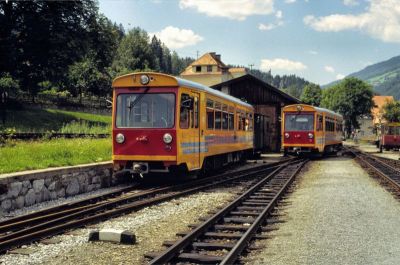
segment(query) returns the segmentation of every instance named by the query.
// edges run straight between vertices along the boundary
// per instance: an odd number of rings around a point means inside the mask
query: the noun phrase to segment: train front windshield
[[[116,117],[116,128],[174,128],[175,106],[175,95],[171,93],[156,94],[152,94],[121,94],[117,96]]]
[[[388,126],[390,127],[386,127],[385,134],[392,135],[400,135],[400,127],[396,126]]]
[[[314,115],[312,114],[294,114],[286,113],[285,116],[285,131],[313,131],[314,127]]]

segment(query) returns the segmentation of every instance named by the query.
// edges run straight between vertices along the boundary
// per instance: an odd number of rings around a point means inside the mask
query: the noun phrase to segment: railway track
[[[183,238],[171,244],[166,243],[170,247],[161,253],[151,253],[145,256],[152,259],[149,264],[164,264],[168,263],[177,264],[187,263],[194,264],[234,264],[243,251],[247,248],[251,240],[258,237],[264,237],[255,235],[262,230],[262,226],[273,210],[278,201],[285,192],[307,160],[300,160],[285,166],[281,166],[276,168],[266,176],[264,174],[261,180],[251,187],[242,195],[227,206],[216,213],[200,225],[196,227],[191,231],[183,235]]]
[[[398,170],[400,170],[400,161],[398,160],[396,160],[388,158],[378,156],[374,156],[374,158],[375,158],[382,161],[387,164],[388,164],[393,167],[397,169]]]
[[[389,162],[388,159],[384,159],[371,155],[365,153],[355,149],[349,150],[353,153],[357,160],[363,167],[371,169],[372,171],[387,183],[396,191],[399,196],[400,194],[400,168],[393,166],[393,162]]]
[[[0,223],[0,254],[10,249],[61,233],[68,230],[78,228],[96,222],[115,217],[172,199],[221,185],[225,185],[242,179],[249,178],[271,171],[282,165],[287,165],[296,159],[289,159],[284,161],[243,170],[218,175],[193,181],[183,184],[148,189],[138,192],[136,187],[128,187],[115,192],[90,198],[76,202],[62,205],[19,217],[9,219]]]

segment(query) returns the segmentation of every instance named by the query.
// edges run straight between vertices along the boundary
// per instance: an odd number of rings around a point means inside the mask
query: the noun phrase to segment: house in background
[[[214,52],[210,52],[203,55],[187,67],[180,75],[180,77],[185,79],[205,85],[210,86],[224,82],[244,75],[247,73],[245,68],[231,68],[225,65],[221,60],[221,55],[217,54]]]
[[[393,96],[374,96],[373,99],[375,106],[371,111],[371,115],[364,116],[358,120],[360,125],[359,133],[358,137],[362,140],[371,141],[375,141],[377,135],[376,128],[380,128],[380,124],[384,123],[383,115],[384,111],[383,109],[384,105],[390,102],[394,101]]]

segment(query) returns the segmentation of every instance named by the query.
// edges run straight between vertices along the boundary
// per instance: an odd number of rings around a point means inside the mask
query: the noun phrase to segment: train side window
[[[234,107],[229,107],[229,116],[228,127],[229,127],[228,129],[233,131],[234,129],[234,123],[235,125],[234,119],[235,115],[234,114]]]
[[[215,102],[215,128],[216,130],[220,130],[221,128],[222,116],[221,107],[221,103]]]
[[[249,113],[248,116],[249,127],[249,131],[253,131],[253,117],[252,113]]]
[[[180,127],[181,129],[185,129],[189,128],[190,120],[190,110],[189,105],[186,105],[186,103],[190,101],[190,96],[187,94],[182,94],[181,97],[180,116]]]
[[[242,130],[245,131],[249,130],[248,129],[248,124],[246,124],[246,115],[243,111],[241,114],[241,116]]]
[[[214,102],[211,100],[207,99],[206,103],[207,121],[207,129],[213,130],[214,128]]]
[[[199,106],[198,97],[194,97],[194,107],[193,111],[194,117],[193,121],[194,123],[194,128],[198,128],[199,126]]]
[[[241,116],[240,112],[236,112],[237,120],[238,124],[237,129],[238,131],[242,130]]]
[[[223,105],[222,108],[222,128],[223,130],[227,130],[228,128],[228,109],[227,105]]]
[[[322,115],[317,115],[317,121],[316,130],[318,131],[322,131],[323,129],[323,119]]]

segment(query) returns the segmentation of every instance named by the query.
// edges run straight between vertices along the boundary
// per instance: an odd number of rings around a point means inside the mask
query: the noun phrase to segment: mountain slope
[[[368,66],[362,70],[348,75],[358,78],[367,82],[373,86],[376,93],[383,95],[392,95],[398,100],[400,100],[400,56],[396,56],[388,60],[381,62]],[[331,83],[324,86],[325,87],[329,87],[341,81],[336,81]]]

